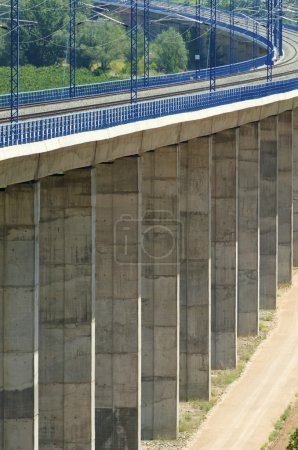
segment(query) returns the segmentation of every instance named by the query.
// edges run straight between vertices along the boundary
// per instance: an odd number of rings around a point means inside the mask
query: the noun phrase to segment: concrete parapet
[[[277,284],[278,221],[278,214],[277,209],[278,205],[277,190],[277,176],[278,172],[277,159],[277,146],[278,138],[277,117],[273,116],[260,121],[260,307],[264,309],[274,309],[276,306]]]
[[[212,340],[212,368],[217,369],[232,368],[236,366],[237,344],[237,302],[238,242],[238,130],[232,129],[215,134],[212,138],[212,156],[213,160],[212,175],[212,309],[211,318]]]
[[[178,284],[179,262],[179,198],[178,194],[179,180],[179,150],[176,146],[157,149],[155,152],[145,153],[142,158],[142,200],[143,210],[142,233],[142,439],[176,439],[178,431],[179,345],[179,288]]]
[[[210,355],[211,326],[210,322],[211,312],[211,168],[212,160],[210,138],[206,137],[192,140],[180,145],[180,218],[182,227],[180,281],[180,400],[201,399],[209,399],[210,393]]]
[[[141,324],[140,271],[140,157],[129,157],[118,160],[111,164],[101,164],[96,167],[96,310],[95,318],[96,326],[96,397],[95,401],[96,423],[96,450],[120,450],[124,449],[138,450],[140,439],[140,390],[141,386],[140,353]]]
[[[257,335],[259,326],[259,219],[260,158],[258,123],[244,125],[239,128],[239,175],[238,179],[239,187],[238,222],[238,238],[239,242],[238,249],[238,335],[242,336]]]

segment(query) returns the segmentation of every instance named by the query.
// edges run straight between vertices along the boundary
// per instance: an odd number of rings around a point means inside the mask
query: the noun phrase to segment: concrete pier
[[[7,187],[6,191],[0,191],[0,348],[0,450],[38,450],[38,354],[38,249],[39,241],[38,236],[39,188],[38,184],[29,183]]]
[[[278,125],[276,115],[260,121],[260,307],[264,309],[272,309],[276,308],[277,283],[278,222],[277,208],[278,207],[277,186],[277,176],[278,172],[277,159]]]
[[[94,245],[93,217],[94,213],[94,194],[92,190],[92,177],[95,172],[89,168],[69,172],[62,176],[52,176],[41,181],[40,236],[40,318],[39,381],[39,450],[49,450],[55,443],[55,449],[72,450],[76,448],[83,450],[95,449],[94,420],[94,300],[94,263],[92,252]]]
[[[154,152],[145,153],[142,158],[143,177],[142,184],[142,199],[143,211],[142,234],[142,439],[149,439],[159,438],[164,439],[176,439],[178,430],[179,348],[179,288],[178,284],[179,264],[179,200],[178,192],[179,182],[179,147],[172,146],[158,149]]]
[[[203,399],[209,399],[210,394],[211,318],[211,169],[212,159],[210,137],[195,139],[180,145],[180,217],[182,229],[180,280],[180,400]]]
[[[259,219],[259,198],[260,176],[260,153],[259,142],[258,123],[247,124],[239,128],[239,189],[238,220],[238,237],[239,241],[238,248],[238,335],[242,336],[257,335],[259,326]]]
[[[293,176],[292,172],[293,168],[292,137],[293,124],[292,119],[292,111],[286,111],[278,116],[278,283],[291,283],[292,279],[293,255]]]
[[[96,309],[96,398],[95,402],[96,420],[96,450],[138,450],[140,438],[140,395],[141,383],[140,360],[141,331],[140,261],[140,171],[140,157],[129,157],[117,160],[111,164],[101,164],[96,167]]]
[[[292,111],[293,127],[292,147],[293,151],[293,263],[294,267],[298,267],[298,109],[295,109]]]
[[[212,178],[212,303],[212,368],[217,369],[232,368],[236,366],[237,344],[237,298],[238,244],[238,132],[235,128],[215,134],[212,139],[212,155],[213,159]]]

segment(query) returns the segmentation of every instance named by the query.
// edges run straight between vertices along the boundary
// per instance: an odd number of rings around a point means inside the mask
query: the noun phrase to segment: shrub
[[[298,428],[296,428],[296,430],[292,433],[290,437],[288,447],[287,445],[287,450],[298,450]]]

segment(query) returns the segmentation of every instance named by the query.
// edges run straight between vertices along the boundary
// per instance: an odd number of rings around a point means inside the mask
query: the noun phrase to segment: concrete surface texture
[[[38,376],[37,372],[38,366],[35,354],[38,344],[38,274],[35,270],[36,258],[35,245],[38,249],[38,216],[35,212],[35,199],[38,204],[38,186],[30,183],[19,186],[12,186],[5,192],[0,192],[0,256],[1,260],[0,319],[0,449],[31,450],[37,445],[38,411]]]
[[[293,233],[292,229],[293,221],[293,152],[292,148],[293,130],[293,115],[292,111],[287,111],[278,116],[278,201],[278,283],[291,283],[292,277],[293,255]]]
[[[204,137],[180,144],[180,211],[181,233],[180,283],[180,400],[199,399],[209,399],[210,393],[210,375],[211,317],[211,185],[212,150],[210,137]]]
[[[293,167],[292,171],[293,181],[293,189],[292,193],[293,197],[293,264],[296,268],[298,265],[298,113],[297,109],[293,111],[293,129],[292,146],[293,156],[292,154],[293,162]]]
[[[232,368],[236,366],[237,344],[237,289],[238,279],[237,275],[238,267],[238,152],[239,148],[238,141],[238,130],[232,129],[214,135],[212,139],[212,243],[212,257],[212,309],[211,316],[212,346],[211,350],[212,360],[212,368],[219,369]]]
[[[92,248],[94,247],[92,227],[93,212],[91,184],[92,171],[88,169],[80,169],[61,176],[55,176],[42,180],[40,184],[40,264],[39,352],[39,450],[49,449],[55,443],[57,449],[71,450],[77,446],[83,450],[94,449],[94,430],[92,426],[94,411],[92,396],[94,389],[94,355],[92,350],[94,346],[94,292],[92,280],[93,274]]]
[[[278,325],[259,348],[239,380],[232,385],[227,394],[211,413],[206,422],[187,450],[258,450],[266,442],[275,422],[283,412],[297,391],[298,355],[297,348],[298,330],[297,326],[298,320],[298,276],[297,271],[293,278],[293,286],[279,299],[278,308]]]
[[[277,116],[260,121],[260,307],[264,309],[274,309],[276,305],[277,282],[278,240],[278,170],[277,159],[278,139]]]
[[[96,279],[95,322],[96,326],[95,359],[95,405],[96,449],[125,449],[134,450],[139,448],[140,434],[140,376],[141,325],[140,316],[141,311],[140,286],[140,220],[140,162],[139,158],[129,157],[118,160],[111,164],[104,164],[96,166]]]
[[[259,231],[260,223],[260,207],[259,203],[260,197],[259,193],[260,185],[260,157],[259,134],[259,123],[254,123],[241,126],[239,130],[238,195],[238,335],[242,336],[257,335],[259,327],[258,312],[259,308],[259,255],[260,235]]]
[[[165,147],[152,152],[146,153],[142,159],[142,169],[143,173],[142,188],[142,275],[141,283],[142,297],[142,439],[162,438],[175,439],[178,433],[179,369],[179,292],[178,288],[179,260],[180,247],[179,242],[179,150],[177,146]]]

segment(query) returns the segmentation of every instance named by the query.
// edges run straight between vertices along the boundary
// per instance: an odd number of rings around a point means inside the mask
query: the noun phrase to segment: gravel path
[[[294,393],[298,391],[298,273],[295,273],[292,287],[280,297],[278,304],[278,324],[266,340],[259,347],[240,379],[232,384],[222,399],[213,409],[204,424],[195,436],[192,442],[185,450],[258,450],[266,442],[275,422],[283,412],[293,397]]]

